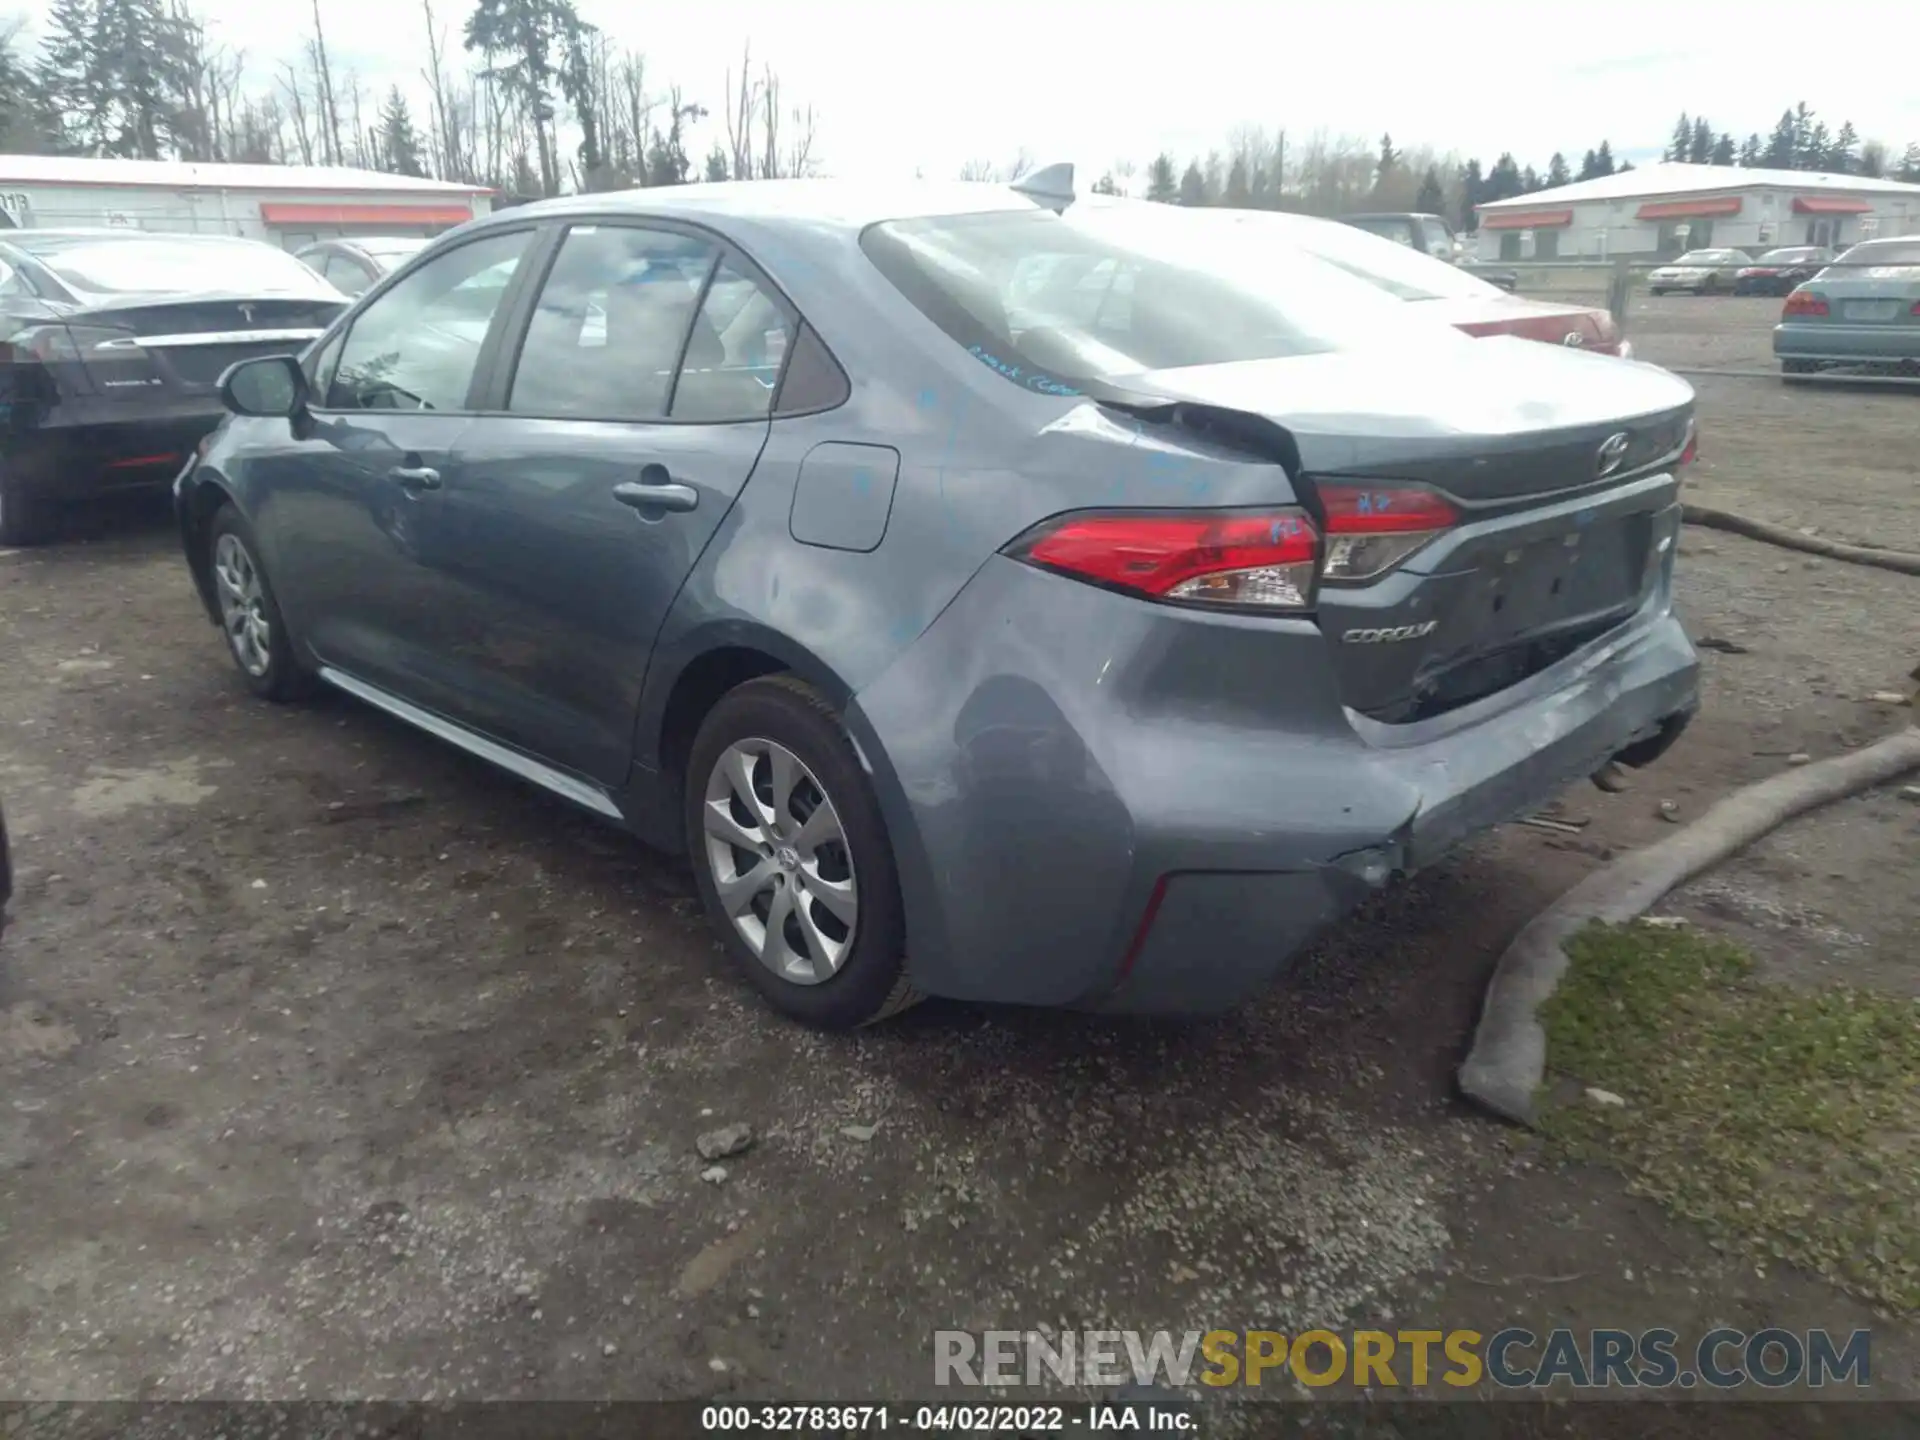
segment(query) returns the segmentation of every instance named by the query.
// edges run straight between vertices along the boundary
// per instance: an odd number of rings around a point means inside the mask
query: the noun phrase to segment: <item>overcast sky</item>
[[[725,74],[746,40],[777,69],[791,98],[812,100],[820,117],[816,152],[830,173],[950,176],[969,157],[1006,161],[1024,145],[1041,160],[1066,158],[1096,174],[1122,156],[1141,166],[1161,148],[1183,157],[1223,145],[1234,127],[1252,122],[1300,136],[1319,128],[1492,159],[1504,148],[1541,169],[1556,149],[1573,163],[1603,137],[1625,155],[1657,154],[1682,108],[1740,136],[1769,129],[1783,107],[1803,99],[1835,127],[1845,118],[1898,153],[1920,134],[1914,0],[1851,0],[1831,22],[1771,24],[1764,6],[1715,0],[1599,0],[1583,5],[1497,0],[1343,0],[1330,4],[1259,0],[1073,0],[1020,4],[1002,0],[709,0],[678,5],[578,0],[582,13],[622,45],[643,51],[660,86],[677,81],[689,98],[721,108]],[[426,46],[418,0],[322,0],[330,52],[370,87],[417,89]],[[191,0],[225,44],[248,51],[260,81],[298,50],[308,4],[263,5],[257,0]],[[436,0],[457,48],[463,0]],[[688,148],[702,153],[717,125]]]

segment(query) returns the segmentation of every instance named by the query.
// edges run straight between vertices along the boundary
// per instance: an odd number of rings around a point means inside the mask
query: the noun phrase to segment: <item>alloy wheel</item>
[[[237,663],[249,675],[257,679],[265,676],[270,668],[272,632],[266,609],[264,591],[256,564],[239,537],[229,532],[217,537],[213,570],[224,630]]]
[[[750,951],[774,974],[791,983],[810,985],[828,980],[846,963],[855,939],[859,914],[858,890],[851,853],[838,812],[814,772],[792,751],[774,741],[746,737],[726,747],[708,776],[702,811],[706,858],[720,906]]]

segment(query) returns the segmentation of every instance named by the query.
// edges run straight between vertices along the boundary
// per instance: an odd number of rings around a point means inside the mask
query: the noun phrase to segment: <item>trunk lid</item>
[[[199,295],[120,296],[70,312],[64,319],[84,371],[98,392],[107,396],[134,396],[160,388],[184,395],[212,394],[224,369],[237,361],[265,355],[298,353],[344,309],[346,301],[306,297],[207,294]]]
[[[1920,326],[1920,316],[1913,312],[1920,300],[1920,264],[1877,266],[1833,266],[1802,285],[1802,291],[1825,298],[1829,306],[1828,319],[1847,325]],[[1795,322],[1821,317],[1794,314]]]
[[[1319,486],[1363,483],[1385,495],[1407,487],[1435,490],[1454,505],[1459,520],[1382,578],[1351,585],[1322,584],[1315,611],[1350,708],[1385,722],[1405,723],[1445,712],[1516,683],[1622,624],[1666,581],[1678,512],[1674,462],[1692,434],[1693,392],[1684,381],[1652,366],[1498,337],[1437,353],[1346,352],[1159,372],[1123,384],[1168,400],[1260,418],[1285,431],[1298,458],[1294,489],[1325,529]]]
[[[1546,343],[1605,351],[1616,347],[1619,336],[1610,314],[1586,306],[1560,305],[1517,298],[1490,298],[1482,299],[1442,299],[1414,302],[1421,314],[1431,314],[1467,334],[1482,337],[1504,334]]]

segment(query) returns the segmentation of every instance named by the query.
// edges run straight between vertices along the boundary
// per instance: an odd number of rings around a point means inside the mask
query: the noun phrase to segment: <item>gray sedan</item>
[[[1649,272],[1647,279],[1652,294],[1659,296],[1674,291],[1685,291],[1695,294],[1730,294],[1734,290],[1739,272],[1754,263],[1748,252],[1736,249],[1701,249],[1687,252],[1674,260]]]
[[[1774,353],[1781,360],[1783,376],[1790,381],[1824,373],[1876,379],[1920,380],[1920,235],[1867,241],[1854,246],[1789,295],[1773,337]]]
[[[1214,1011],[1270,981],[1313,935],[1390,882],[1616,760],[1649,763],[1696,708],[1697,660],[1671,609],[1680,467],[1692,457],[1694,394],[1652,366],[1519,340],[1467,338],[1327,262],[1255,234],[1240,244],[1177,208],[1075,195],[1059,173],[1025,187],[767,181],[566,197],[510,210],[456,230],[372,290],[302,359],[240,365],[224,378],[233,416],[175,488],[186,561],[244,684],[272,701],[331,685],[689,859],[724,949],[774,1006],[812,1025],[857,1026],[929,993],[971,1000],[1148,1011]]]

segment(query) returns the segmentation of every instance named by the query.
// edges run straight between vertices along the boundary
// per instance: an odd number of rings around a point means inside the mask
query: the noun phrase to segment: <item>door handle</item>
[[[677,483],[653,483],[625,482],[615,486],[612,493],[618,501],[635,509],[686,512],[697,508],[699,494],[693,487]]]
[[[441,486],[441,476],[435,468],[421,466],[400,466],[390,470],[390,475],[401,487],[409,491],[438,490]]]

